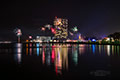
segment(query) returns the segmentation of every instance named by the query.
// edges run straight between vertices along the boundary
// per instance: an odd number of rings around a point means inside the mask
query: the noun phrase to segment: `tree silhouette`
[[[108,37],[113,38],[115,40],[120,40],[120,32],[115,32],[115,33],[108,35]]]

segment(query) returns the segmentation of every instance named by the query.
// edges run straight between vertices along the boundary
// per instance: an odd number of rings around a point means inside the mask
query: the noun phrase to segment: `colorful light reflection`
[[[19,64],[21,64],[22,60],[22,44],[21,43],[17,43],[16,46],[14,57],[15,61]]]

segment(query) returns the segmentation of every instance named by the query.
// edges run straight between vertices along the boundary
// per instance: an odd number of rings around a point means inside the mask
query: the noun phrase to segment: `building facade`
[[[54,21],[55,30],[56,30],[55,38],[59,40],[66,40],[68,36],[68,20],[66,19],[58,18],[56,17]]]

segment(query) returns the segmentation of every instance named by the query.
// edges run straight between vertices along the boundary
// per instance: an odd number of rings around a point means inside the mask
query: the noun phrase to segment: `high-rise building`
[[[54,21],[55,30],[56,30],[55,38],[59,40],[66,40],[68,36],[68,20],[66,19],[58,18],[56,17]]]

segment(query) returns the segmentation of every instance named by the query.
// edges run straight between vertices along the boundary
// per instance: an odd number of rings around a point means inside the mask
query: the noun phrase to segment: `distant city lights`
[[[45,28],[43,27],[40,29],[43,31],[45,31]]]
[[[92,39],[92,42],[96,42],[96,39]]]
[[[29,39],[32,39],[32,36],[29,36]]]

